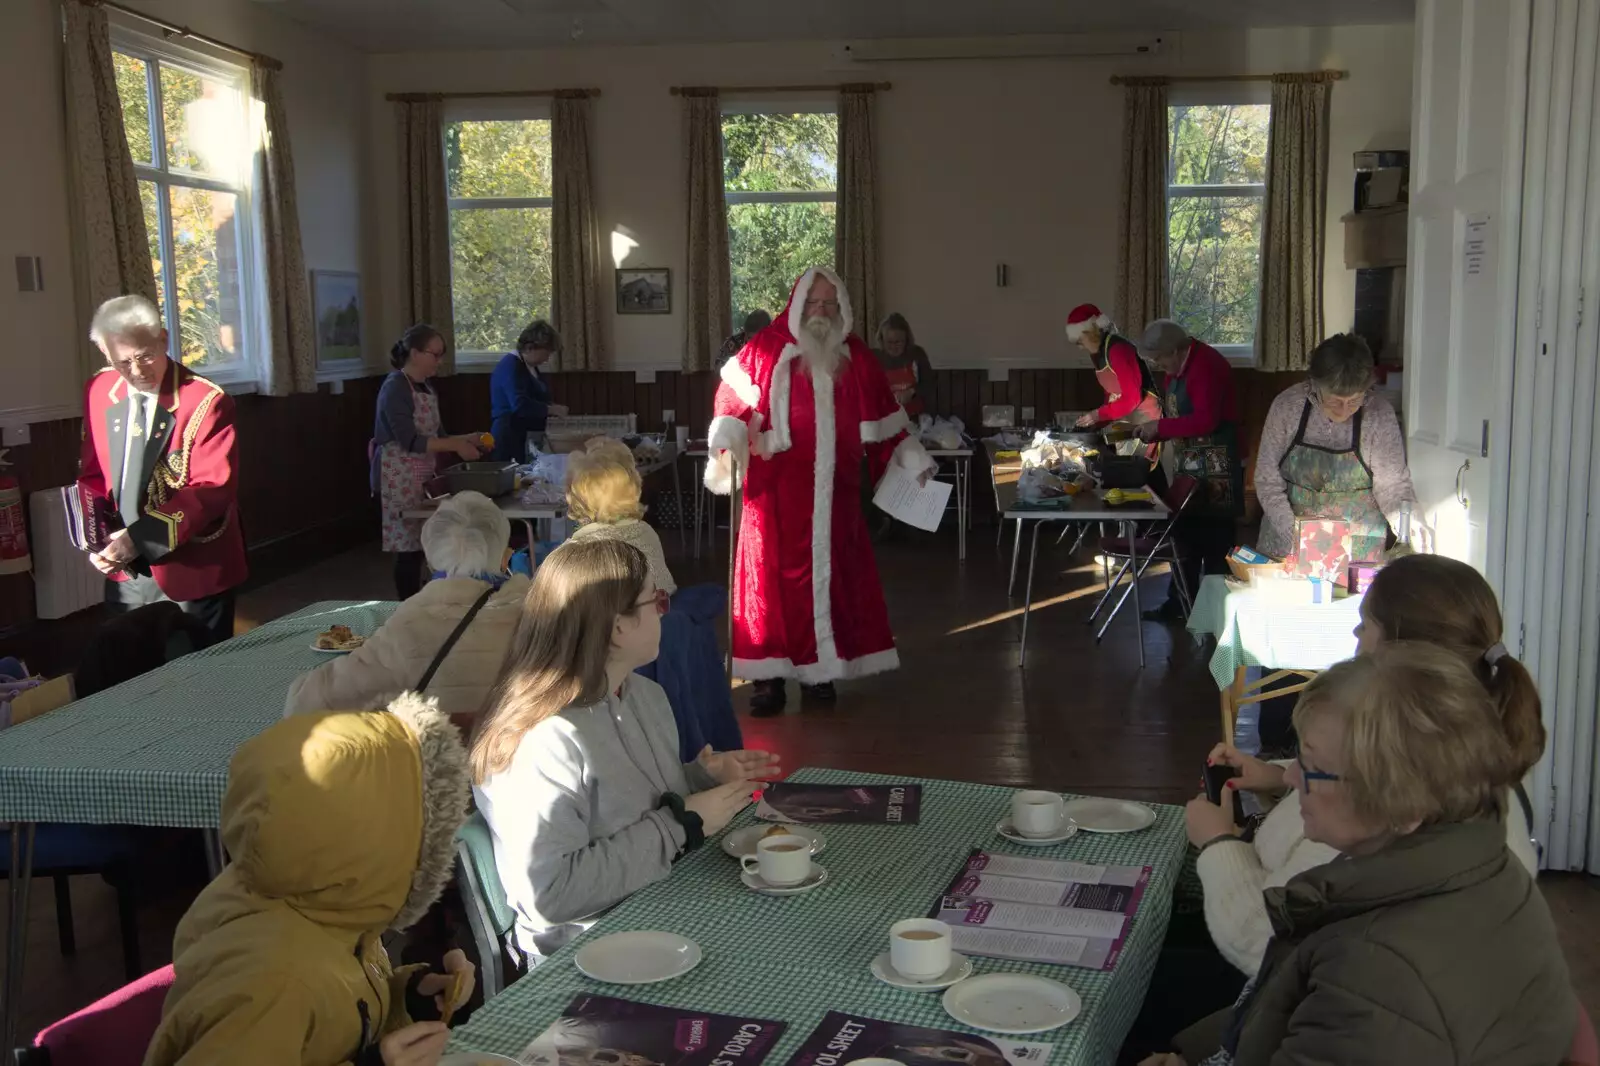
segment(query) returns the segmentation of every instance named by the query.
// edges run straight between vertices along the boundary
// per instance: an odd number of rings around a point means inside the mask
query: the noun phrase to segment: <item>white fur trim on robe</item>
[[[902,431],[910,432],[911,424],[904,408],[897,408],[893,413],[875,421],[862,421],[859,426],[860,439],[865,444],[879,443],[889,440]]]
[[[724,363],[720,372],[720,379],[728,385],[738,399],[752,409],[759,407],[760,395],[759,390],[744,368],[740,365],[737,359],[729,359]]]
[[[749,462],[750,427],[744,420],[729,415],[719,415],[712,420],[708,435],[708,457],[704,478],[707,489],[718,495],[729,495],[733,488],[732,464],[736,461],[743,469]]]

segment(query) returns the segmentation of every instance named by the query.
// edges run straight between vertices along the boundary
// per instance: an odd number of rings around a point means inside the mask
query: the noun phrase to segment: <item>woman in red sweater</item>
[[[1197,478],[1200,489],[1174,534],[1184,560],[1181,576],[1191,597],[1196,593],[1203,572],[1222,573],[1236,536],[1236,527],[1244,502],[1242,451],[1239,437],[1238,408],[1230,364],[1218,350],[1192,337],[1175,321],[1160,318],[1147,325],[1138,345],[1139,354],[1164,376],[1161,393],[1163,418],[1140,426],[1137,434],[1146,441],[1165,442],[1161,464],[1169,482],[1182,474]],[[1182,623],[1186,615],[1175,581],[1163,607],[1145,613],[1148,620]]]
[[[1140,358],[1134,343],[1116,333],[1112,320],[1093,304],[1081,304],[1069,313],[1066,328],[1067,338],[1090,355],[1097,380],[1107,396],[1107,403],[1077,419],[1077,428],[1087,428],[1121,420],[1136,426],[1159,418],[1161,414],[1159,395],[1149,367]]]

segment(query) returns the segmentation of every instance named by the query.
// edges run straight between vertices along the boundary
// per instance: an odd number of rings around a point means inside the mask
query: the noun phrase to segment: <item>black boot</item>
[[[1163,624],[1181,626],[1185,624],[1186,619],[1183,607],[1179,600],[1169,598],[1158,608],[1144,611],[1142,615],[1143,620]]]
[[[830,681],[815,685],[801,685],[801,693],[804,700],[822,703],[833,703],[837,698],[834,686]]]
[[[780,679],[755,682],[755,691],[750,700],[750,712],[753,717],[768,717],[783,713],[786,702],[785,682]]]

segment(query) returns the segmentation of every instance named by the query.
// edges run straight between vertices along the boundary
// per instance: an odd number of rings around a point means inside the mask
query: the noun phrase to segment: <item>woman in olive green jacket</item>
[[[1306,835],[1340,851],[1342,857],[1265,893],[1274,931],[1259,973],[1236,1006],[1184,1031],[1175,1041],[1183,1054],[1146,1058],[1148,1066],[1309,1066],[1313,1064],[1438,1066],[1549,1066],[1561,1060],[1575,1034],[1576,1004],[1549,911],[1526,871],[1508,852],[1501,822],[1505,792],[1517,775],[1517,763],[1486,690],[1458,657],[1433,646],[1397,642],[1331,668],[1311,683],[1294,714],[1302,751],[1287,777],[1301,796]]]

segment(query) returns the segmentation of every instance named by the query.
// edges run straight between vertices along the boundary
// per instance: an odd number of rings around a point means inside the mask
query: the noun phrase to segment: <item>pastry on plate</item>
[[[317,648],[325,650],[348,650],[359,646],[364,642],[364,638],[356,635],[348,626],[336,625],[317,635],[315,642]]]

